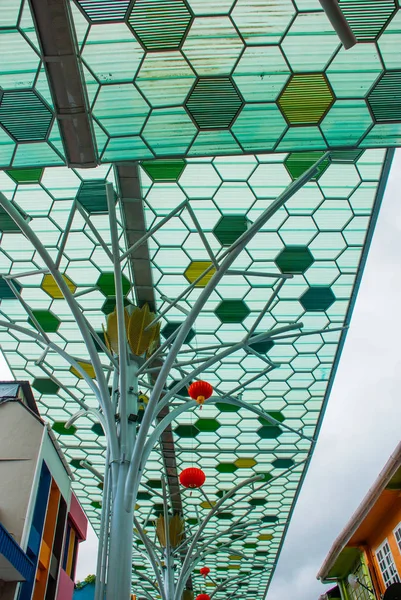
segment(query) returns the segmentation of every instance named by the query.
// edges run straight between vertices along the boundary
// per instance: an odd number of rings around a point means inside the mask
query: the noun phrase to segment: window
[[[397,542],[398,547],[401,553],[401,522],[394,530],[394,535]]]
[[[359,559],[354,566],[352,572],[365,587],[359,585],[354,589],[350,586],[347,580],[345,580],[345,584],[347,592],[349,598],[353,600],[373,600],[374,596],[365,588],[373,589],[372,583],[363,566],[362,562]]]
[[[384,582],[387,588],[393,583],[400,581],[394,562],[392,554],[387,539],[379,548],[376,552],[376,555],[383,578]]]

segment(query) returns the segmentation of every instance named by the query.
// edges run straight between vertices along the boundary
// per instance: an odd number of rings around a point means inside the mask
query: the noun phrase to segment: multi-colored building
[[[27,382],[2,382],[0,386],[0,593],[2,600],[71,600],[74,588],[74,578],[79,542],[86,539],[87,519],[71,488],[73,477],[52,431],[40,417],[30,386]]]
[[[390,458],[360,505],[334,543],[317,576],[324,583],[337,582],[343,600],[365,600],[380,599],[391,585],[401,582],[401,442]]]

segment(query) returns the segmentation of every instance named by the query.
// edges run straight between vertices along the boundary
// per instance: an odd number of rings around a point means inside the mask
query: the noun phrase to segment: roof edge
[[[334,542],[325,560],[316,577],[319,580],[323,581],[340,553],[344,548],[349,540],[354,534],[363,521],[367,516],[390,480],[401,465],[401,441],[390,457],[374,483],[365,496],[361,503],[353,514],[345,527]]]

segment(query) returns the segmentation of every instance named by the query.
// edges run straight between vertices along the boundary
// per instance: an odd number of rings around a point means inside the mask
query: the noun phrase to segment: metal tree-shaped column
[[[294,323],[260,333],[256,331],[261,321],[281,287],[290,276],[281,274],[262,274],[279,282],[263,310],[245,337],[236,343],[225,345],[212,356],[201,357],[188,363],[177,362],[181,347],[200,312],[215,288],[253,237],[277,210],[317,173],[320,163],[328,159],[325,154],[268,206],[243,235],[217,258],[213,256],[189,203],[182,203],[125,252],[120,249],[119,228],[114,190],[111,184],[107,184],[107,194],[111,244],[106,243],[77,201],[66,226],[65,238],[77,209],[101,244],[114,269],[116,301],[114,336],[106,346],[86,319],[76,298],[63,277],[59,261],[53,259],[19,210],[4,195],[0,193],[0,207],[5,210],[33,246],[44,265],[41,272],[50,274],[60,290],[79,329],[95,374],[95,381],[91,378],[76,358],[50,339],[32,317],[33,328],[22,327],[6,320],[0,321],[0,325],[31,337],[48,352],[56,353],[79,373],[94,394],[98,402],[98,409],[91,408],[83,401],[78,402],[80,409],[69,423],[88,413],[100,422],[105,432],[107,448],[104,482],[106,493],[103,501],[98,563],[97,600],[103,600],[105,591],[107,600],[128,600],[131,594],[133,515],[138,490],[147,459],[165,428],[180,414],[193,408],[193,402],[185,402],[178,391],[216,363],[241,349],[254,354],[251,345],[288,333],[301,336],[302,323]],[[210,280],[197,298],[182,325],[158,348],[137,348],[134,355],[129,339],[128,321],[131,317],[124,308],[121,264],[158,229],[171,218],[186,209],[194,222],[213,263],[200,277],[214,270]],[[274,424],[292,430],[258,408],[244,403],[238,395],[246,383],[238,386],[228,394],[220,392],[207,402],[228,402],[250,410]],[[173,585],[171,575],[165,580],[169,600],[179,600],[187,578],[192,568],[192,558],[183,566],[182,577]],[[138,383],[151,388],[149,401],[140,425],[138,421]],[[110,363],[106,370],[114,369],[112,392],[110,396],[106,374],[95,344],[100,344]],[[171,389],[166,389],[166,380],[174,367],[184,374],[181,381]],[[147,321],[142,332],[151,332],[168,309]],[[267,361],[266,369],[250,379],[247,384],[277,366]],[[195,282],[169,306],[174,306],[195,287]],[[158,423],[157,417],[165,406],[173,409]],[[194,555],[199,536],[192,541],[190,555]],[[30,311],[16,289],[15,294],[25,309]],[[149,386],[149,376],[151,372],[155,377],[153,386]],[[147,549],[148,557],[152,558],[151,545]],[[295,432],[301,437],[307,437],[301,432]],[[161,580],[157,587],[165,588]],[[173,406],[174,399],[181,403]],[[188,366],[192,367],[190,371],[183,370]]]

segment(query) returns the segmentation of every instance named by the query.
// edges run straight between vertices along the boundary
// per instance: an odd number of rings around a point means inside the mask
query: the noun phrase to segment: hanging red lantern
[[[210,398],[213,392],[213,387],[208,382],[199,380],[201,381],[196,381],[191,384],[188,389],[188,392],[191,398],[195,400],[199,405],[203,405],[204,401]]]
[[[203,594],[199,594],[196,598],[196,600],[210,600],[210,596],[208,594],[202,593]]]
[[[210,568],[206,567],[202,567],[200,570],[200,573],[205,579],[207,576],[210,572]]]
[[[180,482],[184,487],[189,488],[197,488],[201,487],[204,483],[206,479],[205,473],[200,469],[195,467],[191,467],[183,470],[180,474],[179,478]]]

